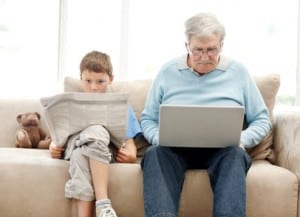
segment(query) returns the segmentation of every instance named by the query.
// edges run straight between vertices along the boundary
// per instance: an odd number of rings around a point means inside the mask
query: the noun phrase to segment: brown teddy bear
[[[33,148],[48,149],[51,142],[51,138],[47,136],[45,132],[40,126],[40,121],[41,115],[37,112],[27,112],[29,113],[18,114],[16,118],[17,122],[21,125],[21,128],[17,130],[16,135],[16,144],[15,142],[16,147],[23,148]]]

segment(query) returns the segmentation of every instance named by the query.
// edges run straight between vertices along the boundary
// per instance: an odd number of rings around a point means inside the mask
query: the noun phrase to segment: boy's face
[[[95,72],[87,70],[84,70],[81,75],[81,85],[85,92],[97,92],[102,93],[106,92],[109,84],[111,84],[113,77],[108,75],[106,72]]]

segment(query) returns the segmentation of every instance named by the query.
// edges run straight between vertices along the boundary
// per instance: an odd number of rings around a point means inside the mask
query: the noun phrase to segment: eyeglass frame
[[[202,49],[203,48],[192,49],[190,48],[190,44],[188,44],[188,48],[189,52],[190,53],[195,56],[203,56],[205,54],[210,57],[216,56],[221,50],[221,47],[216,46],[216,47],[207,48],[206,50]],[[197,53],[198,52],[200,53]]]

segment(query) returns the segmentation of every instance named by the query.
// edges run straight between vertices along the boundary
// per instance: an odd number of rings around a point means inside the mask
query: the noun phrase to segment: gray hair
[[[220,36],[220,40],[223,41],[225,36],[225,29],[224,27],[213,14],[207,13],[200,13],[191,17],[185,21],[185,32],[187,43],[193,35],[200,38],[204,38],[212,36],[213,34],[218,35]]]

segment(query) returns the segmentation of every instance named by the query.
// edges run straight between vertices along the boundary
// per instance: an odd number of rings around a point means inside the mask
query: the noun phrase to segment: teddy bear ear
[[[21,118],[23,114],[18,114],[16,118],[17,122],[20,123],[21,122]]]
[[[39,120],[41,116],[40,115],[38,112],[35,112],[35,113],[37,116]]]

